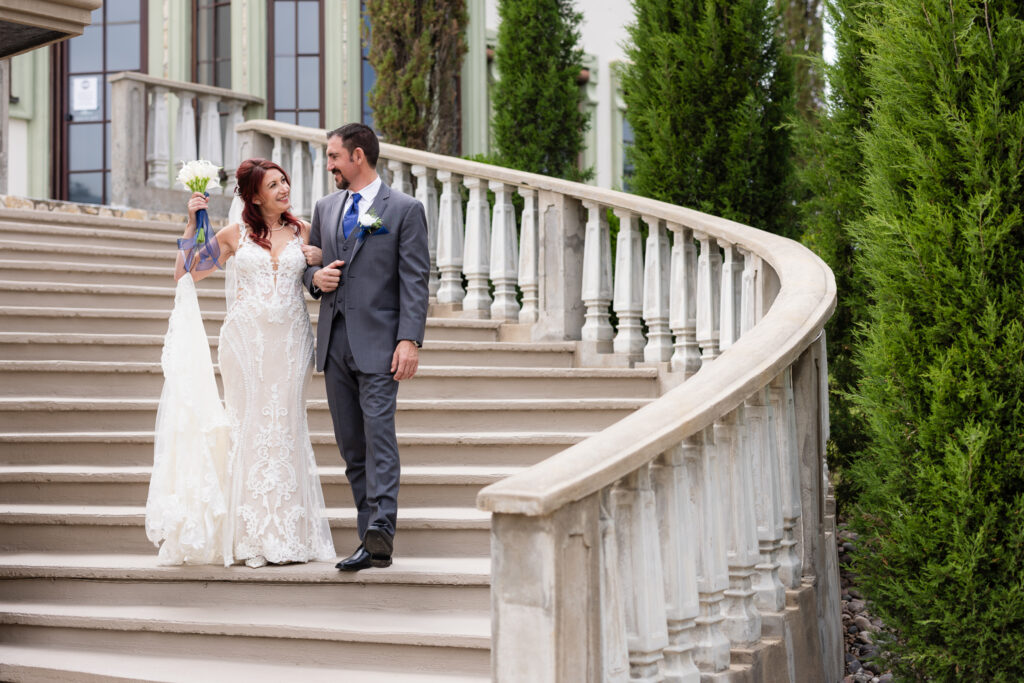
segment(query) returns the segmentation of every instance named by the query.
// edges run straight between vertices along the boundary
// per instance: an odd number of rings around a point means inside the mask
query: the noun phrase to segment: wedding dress
[[[312,373],[313,337],[301,283],[306,264],[298,236],[283,248],[275,263],[268,251],[253,242],[243,224],[226,294],[230,306],[220,333],[219,361],[224,389],[224,407],[222,417],[205,400],[203,413],[195,405],[197,367],[210,360],[205,335],[200,343],[193,327],[198,315],[194,285],[187,274],[179,283],[163,356],[180,362],[164,365],[165,386],[158,415],[154,470],[147,507],[147,534],[156,543],[163,539],[158,560],[164,564],[252,561],[257,564],[333,560],[335,555],[321,487],[308,432],[304,394]],[[229,436],[226,441],[217,436],[224,425]],[[209,449],[196,448],[197,442],[207,443],[213,441]]]

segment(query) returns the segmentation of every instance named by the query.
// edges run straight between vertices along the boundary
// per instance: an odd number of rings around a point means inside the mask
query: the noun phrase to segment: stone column
[[[112,82],[110,117],[114,123],[111,127],[111,204],[119,206],[133,206],[132,189],[136,186],[143,186],[146,175],[146,86],[141,82],[129,79],[123,79]]]
[[[538,283],[539,317],[532,336],[537,341],[559,341],[580,339],[584,316],[582,296],[584,234],[580,202],[572,197],[549,191],[540,191],[538,199],[539,231]]]
[[[10,59],[2,59],[0,63],[0,194],[6,194],[8,186],[9,144],[9,99],[8,94],[10,82]]]

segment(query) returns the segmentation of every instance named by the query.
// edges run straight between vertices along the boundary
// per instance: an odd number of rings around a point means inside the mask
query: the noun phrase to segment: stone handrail
[[[393,186],[419,198],[426,208],[431,256],[430,290],[433,305],[456,315],[505,320],[535,340],[578,340],[582,362],[618,365],[645,362],[661,368],[671,388],[658,399],[599,433],[480,492],[477,506],[492,512],[492,673],[498,681],[654,680],[693,681],[727,675],[731,663],[792,680],[838,680],[843,669],[834,545],[826,504],[827,372],[822,329],[835,306],[835,282],[826,264],[796,242],[713,216],[630,194],[384,144],[378,168]],[[292,175],[293,199],[305,216],[330,186],[324,163],[325,131],[266,121],[249,121],[238,126],[240,156],[268,156],[280,161]],[[620,220],[613,265],[609,237],[608,212]],[[524,197],[519,211],[512,202],[514,192]],[[776,644],[785,641],[780,661]],[[642,244],[641,220],[648,228]]]
[[[224,168],[226,176],[222,187],[211,190],[211,206],[216,214],[226,215],[234,184],[234,173],[239,161],[236,127],[244,121],[247,107],[264,104],[262,98],[222,88],[167,79],[134,72],[120,72],[110,76],[112,113],[111,192],[113,204],[157,210],[183,212],[185,201],[181,188],[171,190],[178,163],[199,158],[206,159]],[[198,135],[193,99],[198,100],[200,109]],[[226,109],[228,121],[222,136],[221,109]],[[170,120],[172,98],[178,107],[173,125]]]

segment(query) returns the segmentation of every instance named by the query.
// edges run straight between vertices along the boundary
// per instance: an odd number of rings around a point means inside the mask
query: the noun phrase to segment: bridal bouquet
[[[220,254],[219,246],[216,240],[212,239],[213,234],[207,210],[200,210],[196,213],[197,229],[195,235],[191,238],[178,240],[178,248],[185,252],[185,272],[190,272],[196,254],[200,255],[196,270],[206,270],[215,266],[219,267],[218,261]],[[206,190],[219,187],[219,176],[220,168],[205,160],[195,160],[190,162],[182,162],[182,167],[177,176],[177,181],[194,192],[201,192],[209,196]]]

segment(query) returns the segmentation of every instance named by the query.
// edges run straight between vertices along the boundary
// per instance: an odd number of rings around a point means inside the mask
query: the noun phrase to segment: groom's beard
[[[341,190],[348,190],[350,183],[340,172],[335,172],[334,177],[337,188]]]

